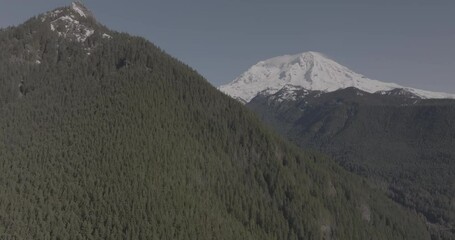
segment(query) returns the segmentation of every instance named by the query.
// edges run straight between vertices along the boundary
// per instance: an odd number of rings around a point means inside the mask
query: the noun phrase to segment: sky
[[[455,93],[455,0],[311,0],[144,0],[86,0],[82,1],[92,12],[98,21],[114,30],[145,37],[167,52],[195,69],[216,86],[230,82],[258,62],[272,57],[309,51],[321,52],[336,61],[369,78],[428,90]],[[55,8],[71,4],[70,0],[0,0],[0,28],[19,24],[31,17]]]

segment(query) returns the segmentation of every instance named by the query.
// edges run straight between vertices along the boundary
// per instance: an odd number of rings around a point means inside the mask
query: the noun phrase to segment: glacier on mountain
[[[322,54],[317,52],[305,52],[305,53],[294,55],[286,55],[269,59],[258,63],[230,83],[219,87],[219,90],[244,103],[251,101],[257,94],[274,94],[284,87],[288,86],[299,87],[303,89],[315,91],[330,92],[350,87],[354,87],[369,93],[393,91],[395,89],[400,89],[408,92],[420,98],[455,98],[455,94],[440,93],[405,87],[394,83],[388,83],[370,79],[347,68],[334,61]],[[289,94],[290,97],[295,98],[295,95]]]

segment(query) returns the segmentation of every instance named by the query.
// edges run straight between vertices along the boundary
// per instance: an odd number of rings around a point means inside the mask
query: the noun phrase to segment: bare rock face
[[[88,8],[83,5],[80,1],[76,1],[71,4],[71,6],[60,8],[54,10],[41,15],[40,20],[44,23],[49,24],[49,27],[52,31],[57,33],[59,37],[65,38],[71,41],[82,43],[86,41],[89,37],[95,34],[101,34],[103,37],[107,35],[108,36],[105,32],[101,32],[97,31],[98,24],[94,16]]]

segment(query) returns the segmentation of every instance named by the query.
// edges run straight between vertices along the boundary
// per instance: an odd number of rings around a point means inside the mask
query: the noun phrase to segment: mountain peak
[[[314,51],[306,51],[308,52],[304,52],[300,54],[303,57],[312,57],[313,59],[320,58],[329,58],[327,57],[322,53]]]
[[[257,66],[258,65],[266,65],[273,66],[298,63],[302,64],[309,63],[316,61],[320,59],[326,58],[323,54],[316,52],[310,51],[302,53],[293,55],[285,55],[272,58],[262,61],[258,62]]]
[[[331,92],[350,87],[354,87],[366,92],[373,93],[380,91],[389,91],[395,89],[403,89],[412,93],[422,98],[455,98],[455,95],[432,92],[404,87],[394,83],[388,83],[366,78],[362,75],[355,72],[331,59],[319,52],[310,51],[294,55],[286,55],[272,58],[259,62],[230,83],[219,87],[221,91],[245,103],[251,101],[254,97],[260,93],[274,94],[287,85],[297,86],[309,90],[314,90],[326,92]]]
[[[79,42],[81,43],[86,41],[86,39],[93,35],[98,27],[97,26],[96,21],[93,16],[89,9],[83,5],[81,1],[72,2],[70,6],[59,8],[41,15],[41,20],[44,24],[48,24],[50,29],[58,34],[59,37],[65,38],[71,41]]]

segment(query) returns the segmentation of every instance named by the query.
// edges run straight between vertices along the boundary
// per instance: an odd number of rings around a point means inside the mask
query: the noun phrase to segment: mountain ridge
[[[455,136],[455,125],[452,120],[455,116],[455,99],[420,99],[398,89],[387,92],[369,93],[352,87],[331,92],[311,91],[299,89],[288,89],[271,94],[258,95],[245,105],[254,111],[266,123],[289,140],[304,149],[315,149],[330,155],[345,169],[367,178],[388,194],[391,199],[422,214],[425,218],[433,239],[453,239],[455,235],[455,185],[451,184],[455,179],[455,152],[453,148]]]
[[[270,94],[275,93],[287,85],[297,86],[309,90],[314,90],[326,92],[330,92],[349,87],[355,87],[361,90],[371,93],[386,91],[391,91],[395,89],[402,89],[420,98],[455,98],[455,94],[435,92],[406,87],[400,85],[395,83],[388,83],[367,78],[332,60],[321,53],[311,51],[293,55],[287,55],[271,58],[257,63],[230,83],[218,87],[221,91],[244,103],[250,102],[259,92]]]

